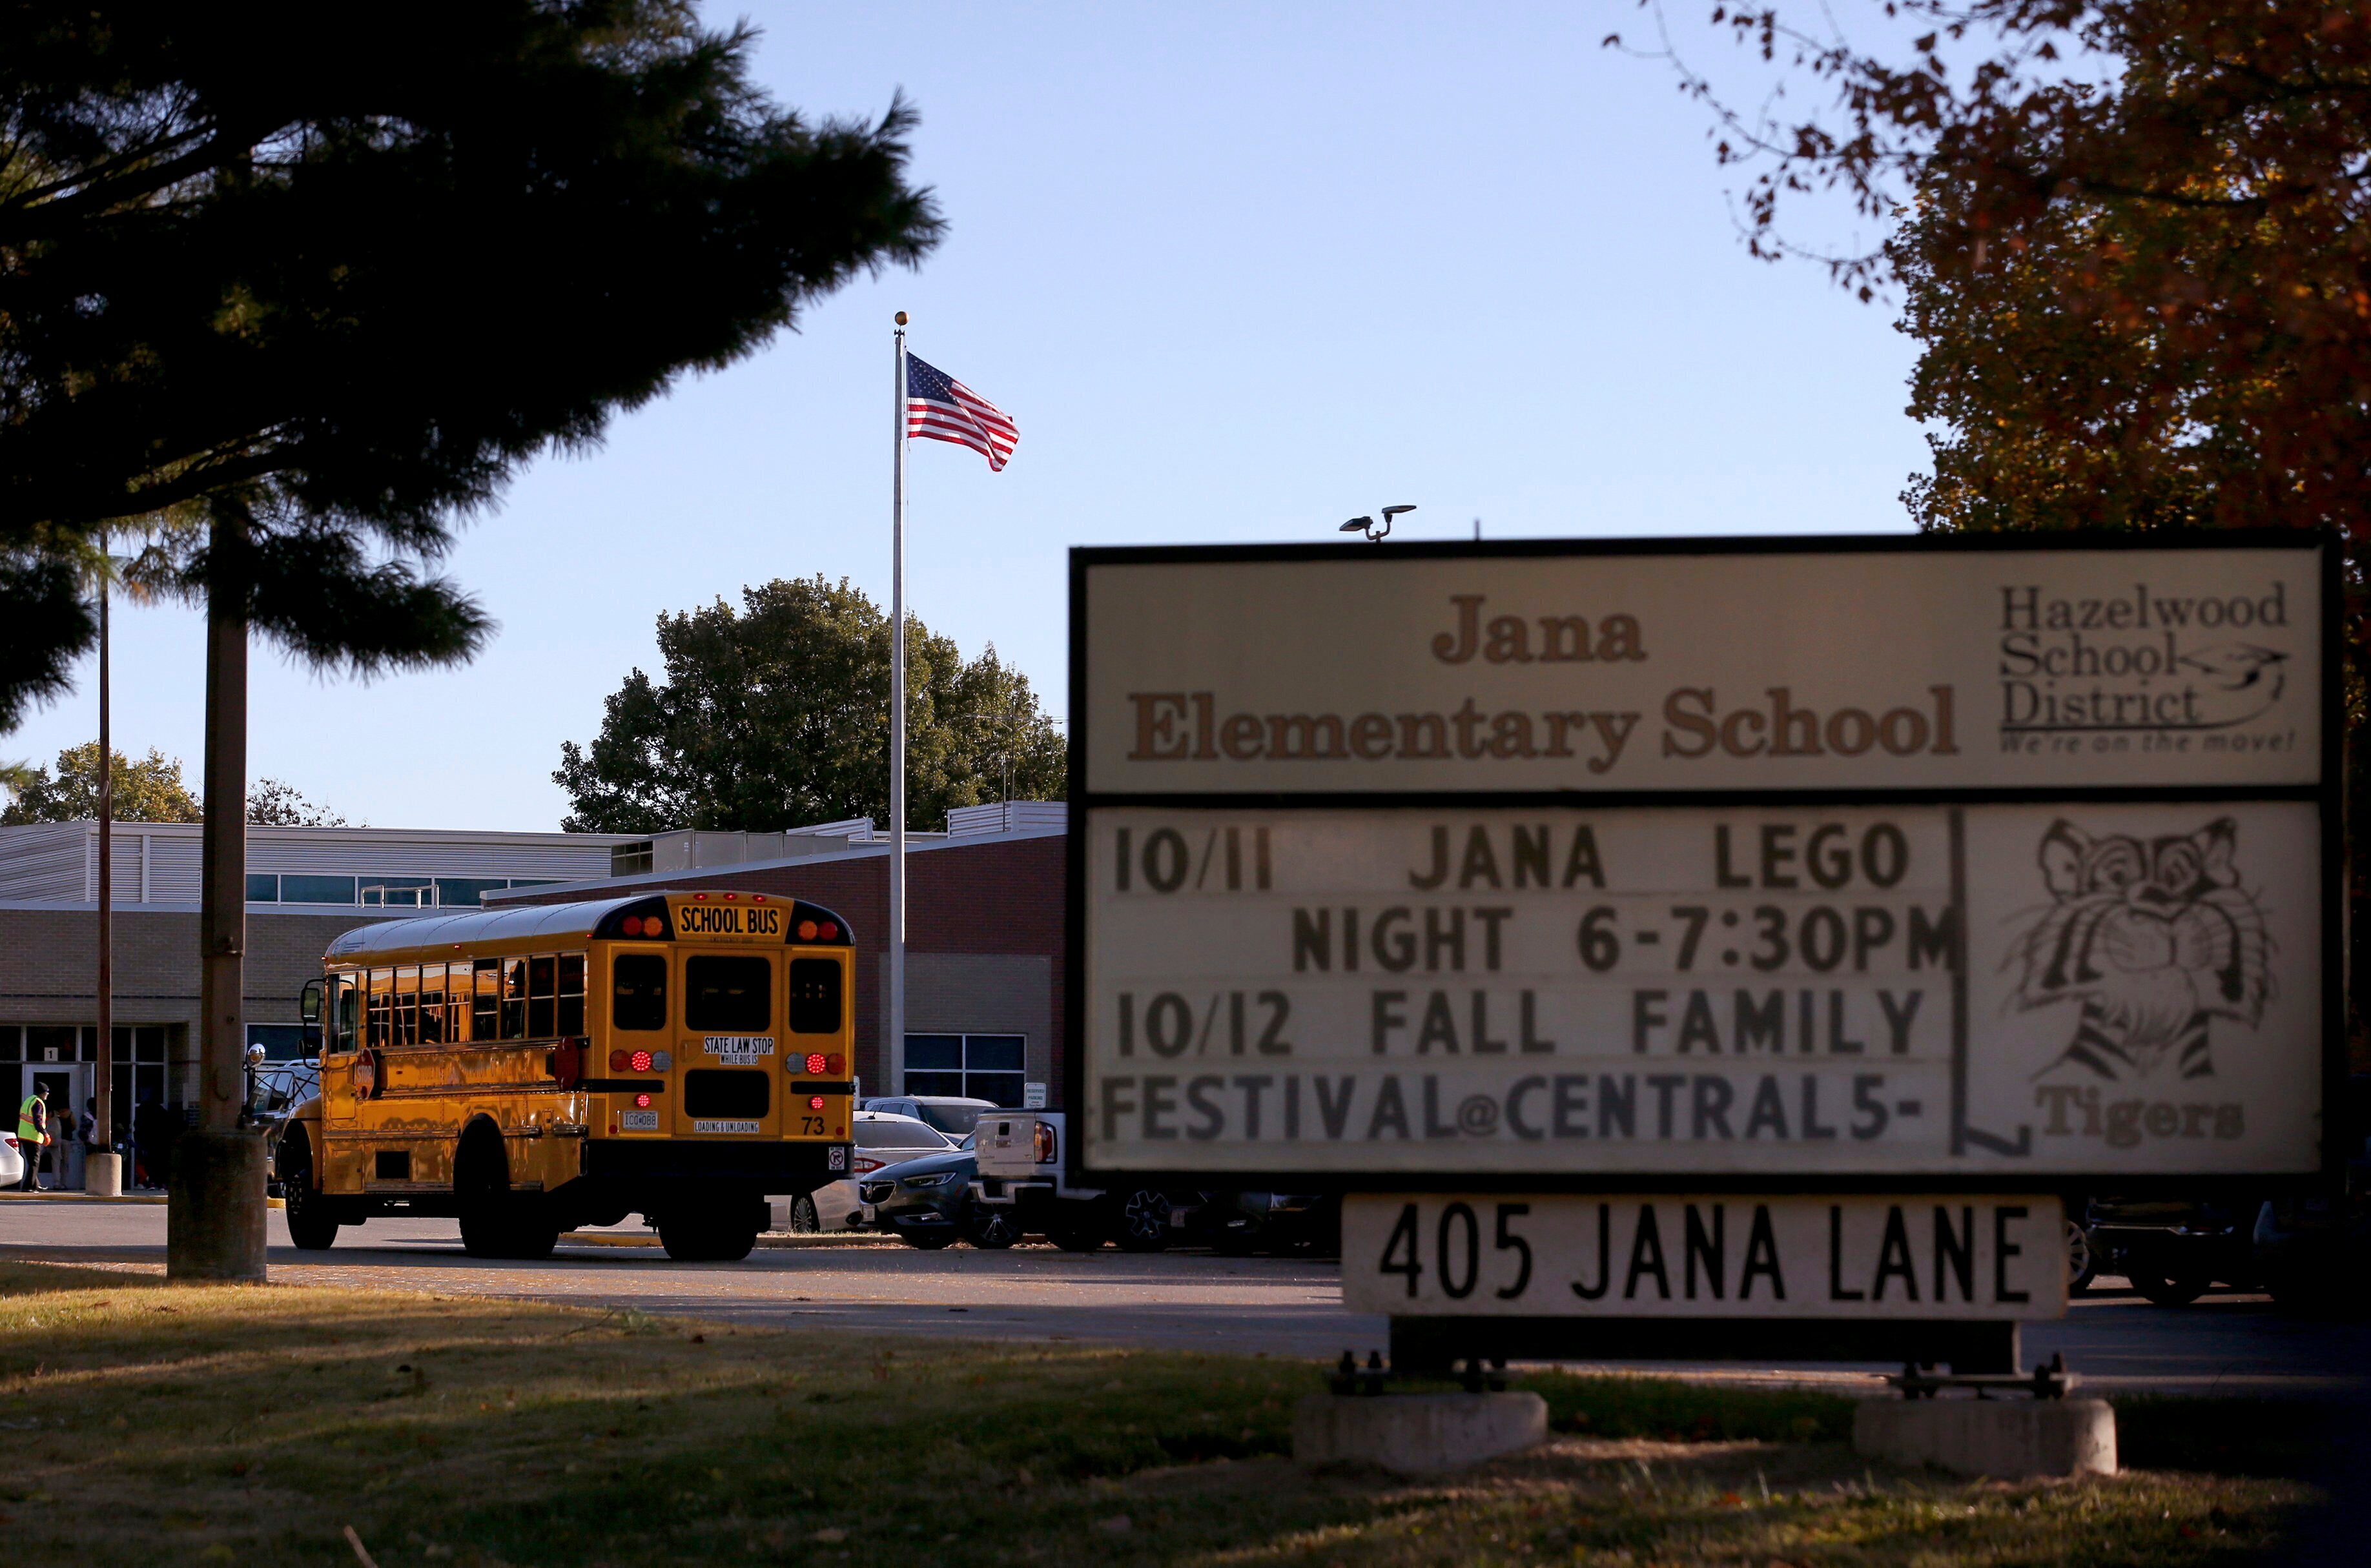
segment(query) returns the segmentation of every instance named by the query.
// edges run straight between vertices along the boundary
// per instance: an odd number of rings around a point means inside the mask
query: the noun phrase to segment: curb
[[[61,1203],[72,1205],[105,1205],[165,1206],[170,1200],[163,1195],[130,1194],[111,1196],[97,1196],[75,1191],[47,1191],[29,1193],[11,1189],[0,1192],[0,1202]],[[268,1208],[284,1209],[284,1199],[267,1198]]]
[[[759,1235],[754,1246],[758,1250],[797,1250],[874,1245],[895,1239],[884,1234],[852,1233],[805,1234],[768,1233]],[[654,1231],[639,1234],[627,1233],[562,1234],[558,1244],[562,1247],[579,1246],[658,1249],[662,1244]]]

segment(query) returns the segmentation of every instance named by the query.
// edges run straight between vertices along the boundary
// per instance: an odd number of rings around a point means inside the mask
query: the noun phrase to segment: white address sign
[[[1605,1196],[1475,1194],[1359,1195],[1344,1200],[1342,1241],[1344,1305],[1351,1311],[1420,1316],[2037,1320],[2063,1316],[2066,1300],[2062,1206],[2054,1196],[1766,1197],[1706,1194]]]

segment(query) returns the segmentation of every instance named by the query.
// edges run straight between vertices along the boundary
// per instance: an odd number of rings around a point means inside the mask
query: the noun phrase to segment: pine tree
[[[492,630],[480,606],[434,570],[455,519],[486,508],[526,460],[596,443],[610,416],[660,396],[680,375],[742,358],[861,269],[919,259],[940,230],[929,195],[907,184],[904,106],[870,123],[808,123],[749,81],[750,29],[705,29],[688,0],[419,0],[406,6],[326,6],[306,0],[31,0],[0,10],[0,719],[57,681],[89,631],[70,573],[95,532],[150,529],[145,580],[207,605],[208,671],[201,1129],[190,1167],[222,1214],[168,1240],[170,1273],[260,1277],[261,1226],[238,1151],[246,660],[251,627],[318,667],[365,672],[464,661]]]

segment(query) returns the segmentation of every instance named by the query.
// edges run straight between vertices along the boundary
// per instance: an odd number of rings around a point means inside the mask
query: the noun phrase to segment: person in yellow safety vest
[[[40,1159],[44,1147],[52,1141],[48,1129],[47,1086],[41,1086],[26,1098],[19,1108],[17,1136],[24,1164],[23,1175],[19,1184],[21,1190],[37,1192],[41,1190],[38,1178]]]

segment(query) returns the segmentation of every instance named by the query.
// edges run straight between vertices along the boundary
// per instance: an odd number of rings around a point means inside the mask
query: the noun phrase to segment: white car
[[[12,1135],[0,1136],[0,1186],[14,1188],[22,1181],[25,1168],[24,1157],[19,1148],[17,1137]]]
[[[993,1101],[967,1097],[904,1095],[871,1098],[864,1101],[863,1109],[920,1120],[950,1138],[959,1140],[972,1132],[982,1114],[1000,1109]]]
[[[930,1154],[942,1153],[956,1146],[945,1136],[916,1117],[864,1110],[856,1113],[853,1128],[854,1167],[849,1178],[826,1184],[805,1198],[773,1200],[773,1228],[796,1232],[829,1232],[860,1228],[862,1216],[858,1191],[860,1179],[876,1169]]]

